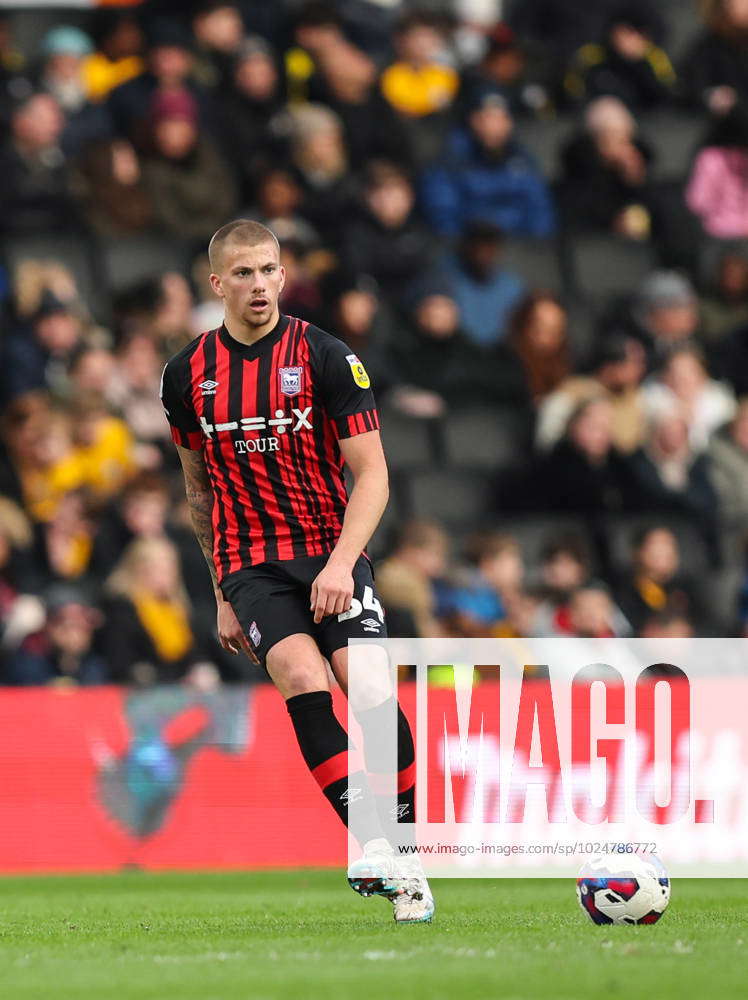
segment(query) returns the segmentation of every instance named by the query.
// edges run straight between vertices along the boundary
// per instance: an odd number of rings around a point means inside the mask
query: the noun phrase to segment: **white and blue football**
[[[670,901],[670,880],[662,864],[655,854],[611,853],[594,856],[584,865],[577,880],[577,895],[580,906],[594,924],[655,924],[662,916]]]

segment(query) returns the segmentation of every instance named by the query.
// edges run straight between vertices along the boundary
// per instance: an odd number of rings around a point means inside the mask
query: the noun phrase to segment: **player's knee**
[[[306,642],[299,636],[283,640],[269,650],[266,662],[269,675],[284,698],[329,688],[326,664],[313,640],[305,636]]]

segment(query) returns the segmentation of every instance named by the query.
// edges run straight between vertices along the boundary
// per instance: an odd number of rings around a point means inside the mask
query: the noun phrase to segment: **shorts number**
[[[362,602],[354,597],[351,602],[351,607],[346,611],[337,616],[339,622],[346,621],[358,617],[364,609],[375,613],[382,624],[384,620],[384,613],[381,604],[375,596],[372,587],[367,585],[364,589]]]

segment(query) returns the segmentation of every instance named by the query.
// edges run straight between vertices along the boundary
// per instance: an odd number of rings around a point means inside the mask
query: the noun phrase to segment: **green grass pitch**
[[[578,909],[572,880],[436,880],[437,916],[433,925],[395,926],[389,904],[378,898],[363,900],[350,891],[341,872],[179,874],[125,873],[121,875],[0,879],[0,994],[4,1000],[167,1000],[274,1000],[281,997],[338,1000],[403,997],[425,1000],[466,1000],[476,998],[579,1000],[586,998],[734,998],[748,996],[748,880],[676,880],[670,909],[657,925],[637,927],[594,927]]]

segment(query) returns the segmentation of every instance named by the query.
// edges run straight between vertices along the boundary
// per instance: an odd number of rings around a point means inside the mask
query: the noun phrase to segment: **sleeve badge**
[[[346,355],[346,359],[350,366],[354,381],[361,389],[369,389],[371,384],[369,377],[362,363],[355,354]]]

